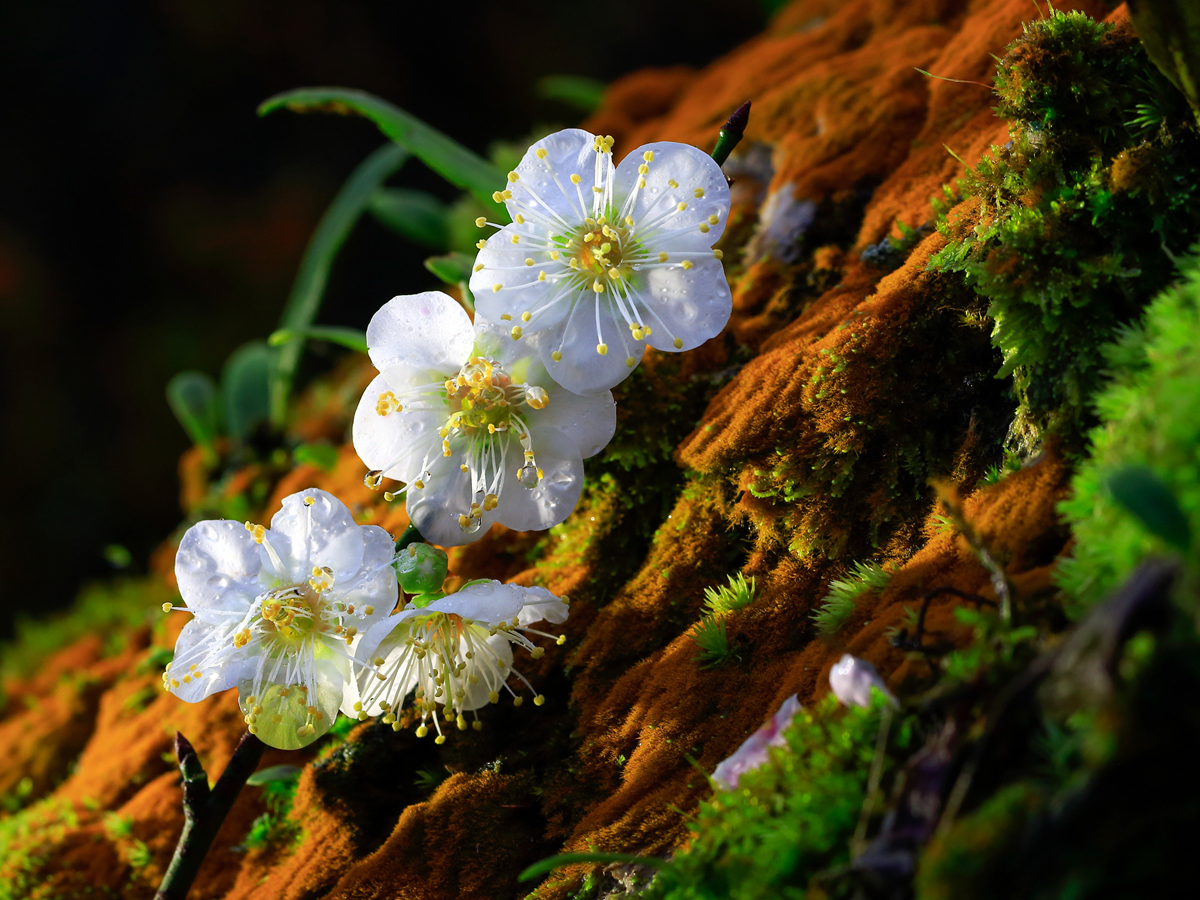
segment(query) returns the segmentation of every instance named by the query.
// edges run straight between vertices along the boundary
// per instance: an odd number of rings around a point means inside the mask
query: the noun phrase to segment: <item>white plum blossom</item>
[[[227,520],[201,521],[186,531],[176,555],[175,571],[181,596],[193,619],[184,626],[164,676],[164,688],[191,703],[235,686],[249,730],[267,744],[284,750],[304,747],[328,731],[345,700],[356,698],[352,674],[353,651],[362,631],[391,614],[399,595],[393,566],[394,540],[381,527],[357,525],[346,506],[325,491],[310,489],[287,497],[269,527]]]
[[[786,746],[786,741],[782,733],[802,707],[795,693],[786,699],[770,721],[745,740],[733,754],[718,765],[712,776],[713,781],[727,790],[736,789],[742,775],[768,762],[770,748]]]
[[[890,705],[898,705],[898,701],[889,690],[873,665],[846,652],[831,669],[829,677],[830,686],[834,694],[843,705],[869,708],[872,703],[872,689],[878,689],[884,696]]]
[[[420,738],[428,734],[431,719],[440,744],[445,740],[436,707],[443,705],[442,716],[462,731],[470,727],[464,714],[496,702],[506,690],[520,706],[523,700],[507,683],[511,674],[532,688],[526,678],[512,666],[512,643],[529,650],[535,660],[545,653],[526,636],[532,634],[554,639],[560,645],[566,640],[528,626],[543,620],[556,624],[567,620],[568,602],[539,587],[524,587],[492,581],[471,583],[455,593],[437,599],[422,608],[412,605],[372,627],[363,637],[355,653],[360,666],[358,686],[361,699],[356,706],[360,718],[383,714],[383,721],[398,731],[405,698],[415,691],[412,714],[419,723],[416,732]],[[534,705],[542,706],[545,697],[535,693]],[[471,725],[478,730],[482,724],[476,715]]]
[[[366,482],[375,488],[384,476],[406,482],[408,516],[427,541],[449,547],[479,540],[494,521],[519,531],[543,530],[563,521],[574,509],[583,485],[582,459],[598,453],[614,435],[616,406],[609,391],[582,397],[558,387],[539,359],[536,341],[517,341],[478,315],[474,327],[464,309],[445,293],[428,292],[393,298],[373,316],[367,331],[368,354],[381,373],[370,383],[357,408],[353,426],[354,449],[370,470]]]
[[[495,199],[505,204],[513,221],[478,244],[480,248],[469,285],[479,310],[491,321],[510,324],[514,339],[538,333],[541,358],[554,380],[576,394],[609,389],[625,379],[642,358],[646,344],[663,351],[690,350],[721,332],[730,317],[732,302],[716,243],[723,233],[730,208],[728,184],[717,163],[705,152],[683,143],[661,142],[641,146],[614,168],[611,137],[596,136],[580,129],[567,129],[547,136],[532,145]]]

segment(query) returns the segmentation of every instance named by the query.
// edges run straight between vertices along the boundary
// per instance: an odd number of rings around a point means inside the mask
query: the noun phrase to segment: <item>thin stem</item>
[[[185,822],[172,860],[154,900],[184,900],[215,837],[247,779],[257,767],[263,754],[264,744],[249,732],[243,735],[229,763],[214,787],[210,791],[206,773],[192,745],[181,733],[176,732],[175,749],[182,777]]]

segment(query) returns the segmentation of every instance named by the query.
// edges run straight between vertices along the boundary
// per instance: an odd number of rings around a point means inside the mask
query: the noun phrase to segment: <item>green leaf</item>
[[[424,263],[426,268],[445,283],[455,285],[469,281],[472,272],[473,258],[463,253],[455,252],[448,254],[427,258]]]
[[[296,780],[302,771],[301,767],[293,765],[276,765],[255,772],[246,779],[246,785],[259,786],[275,782]]]
[[[423,191],[391,188],[379,188],[372,197],[368,208],[372,215],[382,224],[394,231],[402,237],[432,249],[443,250],[447,248],[450,232],[450,216],[449,207],[433,196]]]
[[[557,868],[579,863],[622,863],[640,865],[656,868],[665,868],[668,864],[666,860],[660,858],[618,853],[565,853],[544,859],[527,867],[518,877],[518,882],[525,882],[544,875]]]
[[[607,86],[602,82],[588,77],[568,75],[549,75],[541,78],[535,83],[535,92],[541,98],[555,100],[571,105],[586,113],[591,113],[600,106]]]
[[[223,368],[222,379],[226,425],[229,436],[236,441],[244,440],[256,424],[267,419],[269,413],[270,383],[273,359],[277,352],[270,349],[264,341],[253,341],[242,345],[228,358]]]
[[[1187,551],[1191,544],[1191,539],[1189,522],[1169,488],[1152,470],[1143,466],[1128,466],[1112,474],[1108,480],[1108,486],[1115,500],[1140,521],[1151,532],[1180,551]]]
[[[387,137],[419,158],[431,169],[457,187],[467,190],[489,208],[502,209],[492,201],[492,193],[505,187],[505,174],[481,157],[405,111],[382,99],[362,91],[333,87],[297,89],[271,97],[259,106],[258,114],[262,116],[284,107],[295,112],[331,112],[341,114],[359,114],[371,120]]]
[[[385,145],[373,153],[354,170],[324,214],[308,244],[280,322],[280,330],[301,332],[311,326],[319,309],[334,259],[375,192],[385,180],[396,172],[408,157],[408,153],[396,145]],[[303,346],[303,340],[294,340],[279,349],[271,379],[270,418],[273,425],[281,431],[285,423],[288,399]]]
[[[202,372],[189,370],[177,374],[171,378],[166,387],[166,396],[171,409],[195,446],[201,447],[211,462],[216,458],[214,443],[220,432],[221,422],[220,402],[217,385],[210,376]]]
[[[326,472],[332,471],[336,465],[339,453],[337,448],[325,441],[303,444],[295,448],[292,454],[293,462],[298,465],[303,464],[311,464]]]
[[[363,353],[367,352],[367,346],[365,332],[359,329],[337,326],[313,326],[313,327],[290,329],[281,329],[274,332],[268,337],[268,346],[279,347],[295,341],[306,340],[320,340],[334,343],[352,350]]]

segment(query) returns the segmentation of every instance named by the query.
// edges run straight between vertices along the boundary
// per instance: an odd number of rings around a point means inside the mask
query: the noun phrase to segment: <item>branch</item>
[[[184,900],[215,837],[247,779],[259,765],[265,745],[250,733],[244,734],[229,763],[214,787],[210,791],[206,773],[192,745],[182,734],[177,732],[175,740],[175,750],[181,771],[185,820],[173,858],[154,900]]]

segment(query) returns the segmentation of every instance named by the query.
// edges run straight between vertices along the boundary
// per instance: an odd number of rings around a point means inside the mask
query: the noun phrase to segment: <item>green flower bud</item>
[[[448,560],[446,552],[427,543],[412,543],[398,553],[394,564],[401,589],[407,594],[425,594],[439,590],[447,574]]]

